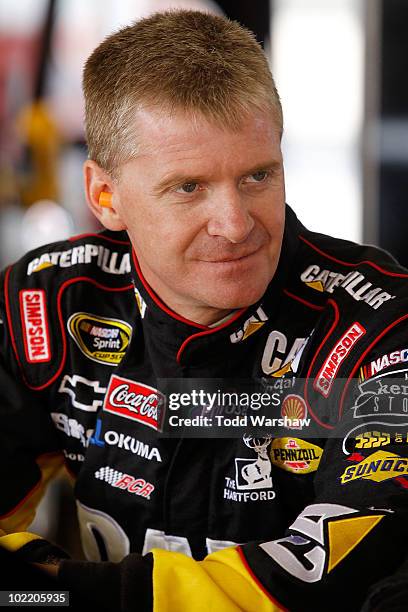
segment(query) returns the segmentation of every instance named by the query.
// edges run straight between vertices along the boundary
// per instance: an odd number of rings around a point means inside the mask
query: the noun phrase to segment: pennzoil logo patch
[[[342,484],[346,484],[352,481],[359,480],[370,480],[378,483],[390,479],[408,475],[408,459],[393,453],[380,450],[363,459],[358,464],[352,465],[346,468],[340,478]]]
[[[86,357],[94,361],[112,366],[118,365],[124,356],[132,335],[132,327],[124,321],[118,319],[101,317],[96,315],[82,312],[74,313],[69,319],[67,325],[69,333],[74,340],[81,351]]]
[[[314,472],[318,469],[319,464],[323,451],[320,447],[302,439],[288,437],[274,439],[270,451],[270,456],[273,464],[286,471],[298,474],[304,474]]]

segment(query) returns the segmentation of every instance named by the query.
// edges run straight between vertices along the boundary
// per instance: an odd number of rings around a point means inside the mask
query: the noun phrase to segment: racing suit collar
[[[221,360],[225,360],[225,353],[222,347],[231,346],[231,337],[243,327],[249,318],[255,316],[260,307],[266,312],[269,319],[277,312],[282,289],[288,276],[291,264],[298,248],[298,236],[301,226],[295,214],[290,207],[286,206],[285,228],[280,258],[276,272],[265,293],[259,301],[249,307],[238,310],[223,323],[215,327],[211,327],[192,322],[176,313],[163,303],[147,282],[142,273],[134,249],[131,256],[132,276],[135,287],[136,301],[141,314],[144,333],[150,337],[154,345],[161,350],[166,358],[176,359],[180,366],[193,365],[208,362],[209,357],[213,361],[215,355],[219,355]]]

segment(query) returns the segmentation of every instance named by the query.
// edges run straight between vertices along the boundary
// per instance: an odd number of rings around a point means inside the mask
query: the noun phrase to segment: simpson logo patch
[[[361,460],[358,464],[347,467],[340,478],[342,484],[346,484],[352,481],[359,480],[370,480],[377,483],[394,478],[400,477],[408,474],[408,459],[399,456],[399,455],[380,450],[373,453],[368,457]]]
[[[121,361],[124,356],[132,335],[132,327],[124,321],[111,318],[106,318],[83,312],[73,314],[69,319],[67,325],[69,333],[85,356],[94,361],[112,366],[116,366]]]
[[[366,332],[365,328],[361,326],[358,322],[355,322],[343,335],[332,350],[319,372],[314,382],[313,386],[315,390],[325,397],[328,397],[334,380],[335,379],[341,363],[345,360],[354,346]]]
[[[157,430],[158,428],[158,407],[164,397],[155,389],[142,383],[113,375],[110,380],[104,406],[105,411],[127,418]]]
[[[28,362],[33,363],[45,362],[50,361],[51,355],[45,294],[44,290],[20,290],[20,301],[22,325],[23,336],[26,358]]]
[[[286,471],[299,474],[304,474],[316,471],[318,467],[323,451],[320,447],[304,440],[297,438],[290,438],[286,437],[274,439],[270,451],[270,455],[272,463],[277,466]]]

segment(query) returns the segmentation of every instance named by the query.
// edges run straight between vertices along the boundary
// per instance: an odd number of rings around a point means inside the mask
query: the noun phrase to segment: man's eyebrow
[[[191,173],[183,172],[174,172],[164,177],[153,189],[153,194],[160,195],[170,187],[176,185],[182,184],[186,182],[202,182],[206,180],[205,177],[201,177],[200,175],[195,175]],[[276,170],[280,169],[283,161],[274,159],[266,161],[267,162],[258,163],[254,166],[249,168],[241,173],[240,176],[247,176],[263,170]]]
[[[250,175],[263,170],[277,170],[281,168],[282,166],[282,160],[278,160],[274,159],[274,160],[267,161],[263,163],[259,163],[252,167],[242,173],[242,176],[245,176]]]
[[[152,190],[154,194],[159,195],[165,191],[170,187],[176,185],[182,184],[189,181],[196,181],[205,180],[186,172],[174,172],[164,177]]]

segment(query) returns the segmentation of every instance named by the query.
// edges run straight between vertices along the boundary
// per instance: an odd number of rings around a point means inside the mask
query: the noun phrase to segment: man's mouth
[[[257,253],[261,247],[248,251],[240,253],[236,253],[233,255],[227,255],[219,257],[212,259],[207,259],[201,260],[207,263],[229,263],[238,262],[246,259]]]

